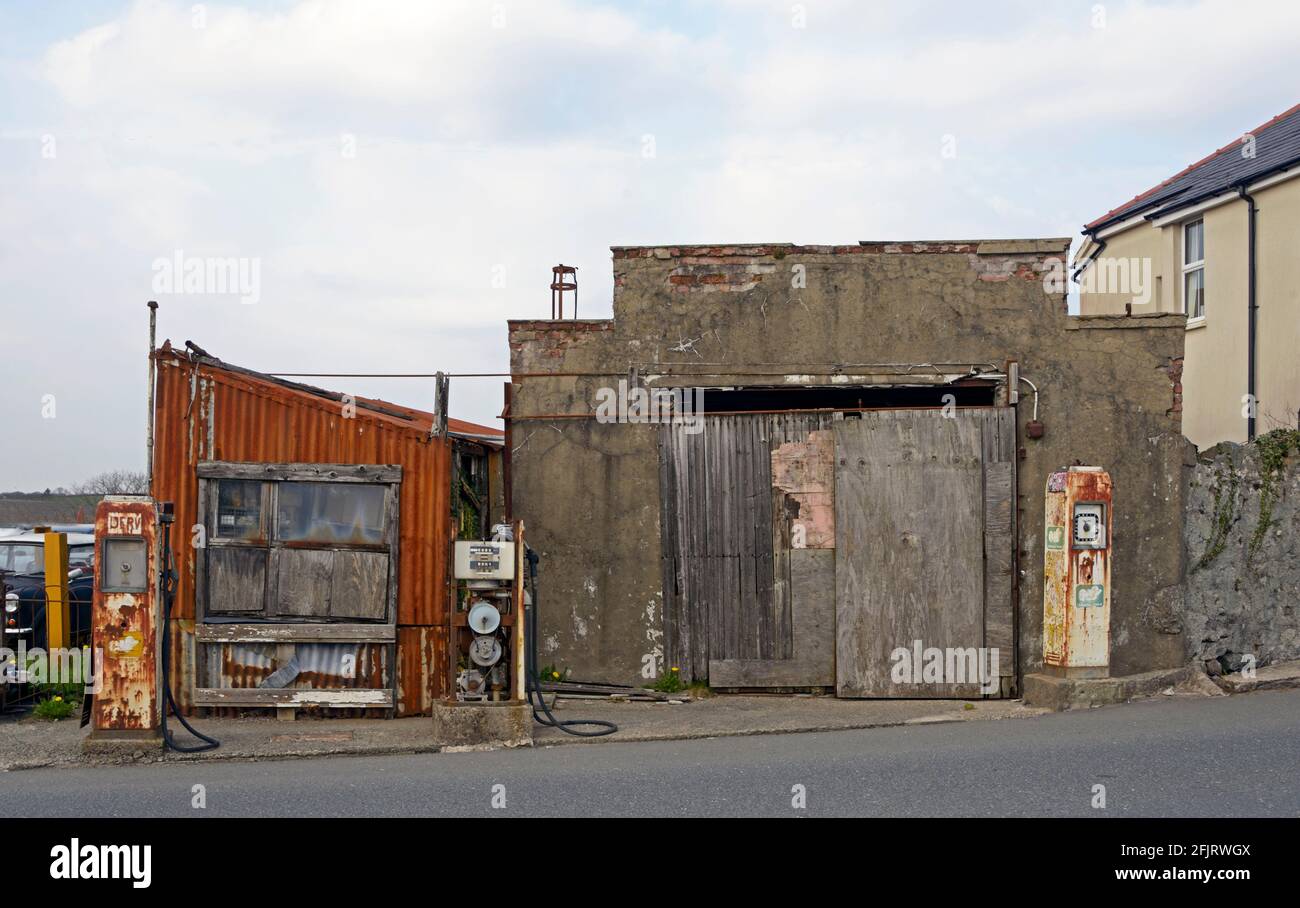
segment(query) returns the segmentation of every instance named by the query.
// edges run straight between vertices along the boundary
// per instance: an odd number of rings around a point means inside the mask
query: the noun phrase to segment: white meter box
[[[513,580],[515,576],[515,544],[511,542],[477,541],[455,541],[455,579],[474,579]]]

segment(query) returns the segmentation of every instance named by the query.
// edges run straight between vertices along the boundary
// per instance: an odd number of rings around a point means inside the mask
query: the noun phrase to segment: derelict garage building
[[[1104,467],[1114,480],[1111,670],[1116,675],[1181,665],[1183,641],[1146,618],[1150,606],[1179,585],[1184,557],[1179,533],[1187,445],[1181,434],[1180,376],[1185,324],[1181,316],[1079,318],[1068,315],[1063,274],[1069,239],[998,241],[614,248],[614,318],[605,320],[519,320],[509,322],[512,382],[506,416],[511,505],[541,555],[539,658],[583,680],[638,684],[672,668],[721,688],[832,688],[845,697],[977,696],[973,685],[894,683],[887,656],[897,646],[996,647],[1001,651],[999,696],[1017,696],[1023,674],[1041,666],[1044,487],[1049,473],[1075,463]],[[596,419],[597,404],[620,384],[649,389],[703,389],[703,424],[611,422]]]

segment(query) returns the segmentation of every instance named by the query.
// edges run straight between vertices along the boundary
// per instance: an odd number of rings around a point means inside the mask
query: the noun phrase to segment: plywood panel
[[[331,617],[372,620],[385,620],[387,611],[389,563],[388,555],[383,553],[360,551],[336,551],[334,555],[329,611]]]
[[[274,614],[298,616],[323,616],[328,614],[332,579],[333,552],[329,551],[284,548],[276,550],[273,555],[276,565],[277,592],[274,605]]]
[[[836,422],[836,687],[840,697],[979,696],[979,683],[898,683],[891,677],[892,655],[899,648],[911,650],[919,639],[921,648],[978,648],[983,645],[984,599],[983,461],[981,421],[962,414],[953,419],[937,411],[894,411],[863,414],[862,418]]]
[[[267,550],[261,548],[211,545],[206,551],[207,563],[206,579],[209,591],[207,610],[215,614],[239,614],[262,613],[266,605]]]

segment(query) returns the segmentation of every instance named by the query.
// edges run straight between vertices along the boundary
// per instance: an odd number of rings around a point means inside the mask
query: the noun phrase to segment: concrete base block
[[[82,741],[82,751],[87,754],[131,758],[142,752],[146,754],[161,753],[164,749],[164,743],[160,729],[134,730],[115,730],[93,729]]]
[[[498,703],[484,702],[457,702],[441,701],[433,704],[432,715],[435,742],[442,747],[489,746],[532,746],[532,711],[529,704],[515,701]]]
[[[1119,703],[1156,695],[1167,689],[1190,681],[1198,672],[1197,668],[1189,665],[1174,669],[1162,670],[1127,676],[1094,679],[1067,677],[1044,673],[1027,674],[1024,678],[1023,701],[1026,705],[1058,711]]]

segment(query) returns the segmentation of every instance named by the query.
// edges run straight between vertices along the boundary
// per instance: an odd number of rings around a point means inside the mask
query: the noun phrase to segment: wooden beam
[[[196,631],[197,641],[202,644],[223,643],[340,642],[387,643],[396,642],[396,629],[391,625],[378,625],[342,623],[249,624],[232,623],[228,624],[199,624]]]
[[[320,706],[330,708],[393,707],[393,691],[386,689],[274,689],[252,688],[198,688],[193,691],[193,703],[198,706],[285,707]]]

